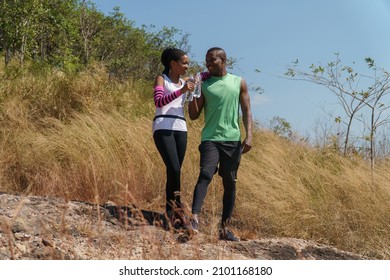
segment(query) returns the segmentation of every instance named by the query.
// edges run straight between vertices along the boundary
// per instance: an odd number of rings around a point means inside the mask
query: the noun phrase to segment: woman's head
[[[182,70],[185,72],[188,68],[189,64],[189,60],[185,52],[179,49],[175,48],[167,48],[162,52],[161,59],[161,63],[163,64],[164,68],[163,74],[164,74],[168,75],[171,70],[177,66],[175,65],[181,66],[182,69],[178,68],[179,71]],[[184,73],[180,73],[178,74],[182,74]]]

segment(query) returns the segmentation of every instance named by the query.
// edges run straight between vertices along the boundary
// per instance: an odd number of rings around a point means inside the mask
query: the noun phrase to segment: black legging
[[[192,213],[195,214],[199,214],[206,196],[208,187],[215,173],[217,172],[219,163],[219,175],[222,177],[224,190],[223,199],[222,225],[226,225],[227,221],[231,218],[234,208],[236,193],[236,188],[237,172],[239,165],[241,153],[241,142],[217,142],[205,141],[200,144],[199,149],[201,158],[200,161],[201,169],[195,189],[193,198]]]
[[[180,192],[181,182],[181,168],[184,158],[186,150],[187,144],[187,132],[180,131],[164,130],[158,130],[154,132],[153,137],[157,148],[166,166],[166,174],[167,178],[166,183],[166,212],[171,211],[174,203],[179,207],[181,206],[180,196],[175,196],[175,192]]]

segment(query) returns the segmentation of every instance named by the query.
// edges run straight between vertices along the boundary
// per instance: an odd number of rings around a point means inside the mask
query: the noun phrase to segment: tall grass
[[[78,200],[101,203],[111,200],[118,204],[133,203],[147,210],[163,211],[165,203],[165,167],[154,145],[151,130],[151,125],[154,112],[151,87],[151,83],[130,80],[124,84],[110,80],[103,67],[96,65],[75,76],[52,70],[37,75],[29,72],[15,73],[0,67],[0,144],[0,191],[63,197],[68,200]],[[359,158],[345,158],[330,150],[318,150],[280,138],[268,131],[257,127],[254,133],[253,150],[243,156],[238,176],[237,202],[232,223],[240,238],[285,237],[305,238],[376,258],[390,259],[390,183],[389,166],[384,162],[378,165],[373,178],[368,164]],[[199,169],[199,154],[198,149],[202,121],[188,121],[189,133],[188,149],[183,168],[182,183],[183,200],[190,204]],[[222,194],[221,179],[216,176],[210,186],[201,217],[202,231],[214,235],[220,218]]]
[[[390,240],[386,233],[390,231],[390,191],[388,167],[385,163],[377,169],[375,178],[373,183],[369,166],[360,159],[347,159],[327,150],[314,150],[304,146],[285,141],[268,132],[258,131],[256,137],[256,148],[244,158],[241,166],[238,209],[238,220],[246,219],[243,229],[247,228],[247,224],[252,225],[250,232],[255,232],[259,235],[297,237],[313,240],[371,256],[389,258]]]

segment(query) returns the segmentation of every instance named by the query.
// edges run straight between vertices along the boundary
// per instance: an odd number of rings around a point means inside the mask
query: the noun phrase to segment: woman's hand
[[[183,94],[187,92],[191,92],[194,91],[195,87],[195,83],[193,81],[189,80],[187,80],[187,81],[180,91],[181,91],[182,95]]]

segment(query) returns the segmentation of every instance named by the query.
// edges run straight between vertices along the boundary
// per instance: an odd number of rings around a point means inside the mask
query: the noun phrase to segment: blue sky
[[[289,64],[297,59],[302,68],[306,69],[313,63],[327,63],[335,58],[334,53],[338,52],[343,63],[351,66],[354,61],[354,70],[364,73],[368,71],[364,63],[365,57],[371,57],[381,66],[390,71],[390,0],[247,0],[179,1],[175,0],[159,1],[93,0],[98,10],[108,14],[116,5],[136,26],[155,25],[157,30],[164,26],[177,28],[190,35],[189,42],[193,60],[203,62],[205,53],[210,47],[218,46],[225,49],[228,56],[238,59],[238,64],[233,73],[242,76],[251,86],[261,86],[264,90],[263,94],[251,92],[252,111],[256,120],[266,125],[272,117],[279,116],[291,123],[293,128],[303,136],[311,135],[319,120],[332,122],[332,118],[327,117],[323,110],[337,113],[338,108],[334,96],[326,89],[308,82],[294,81],[282,78]],[[254,69],[260,69],[262,73],[257,73]]]

